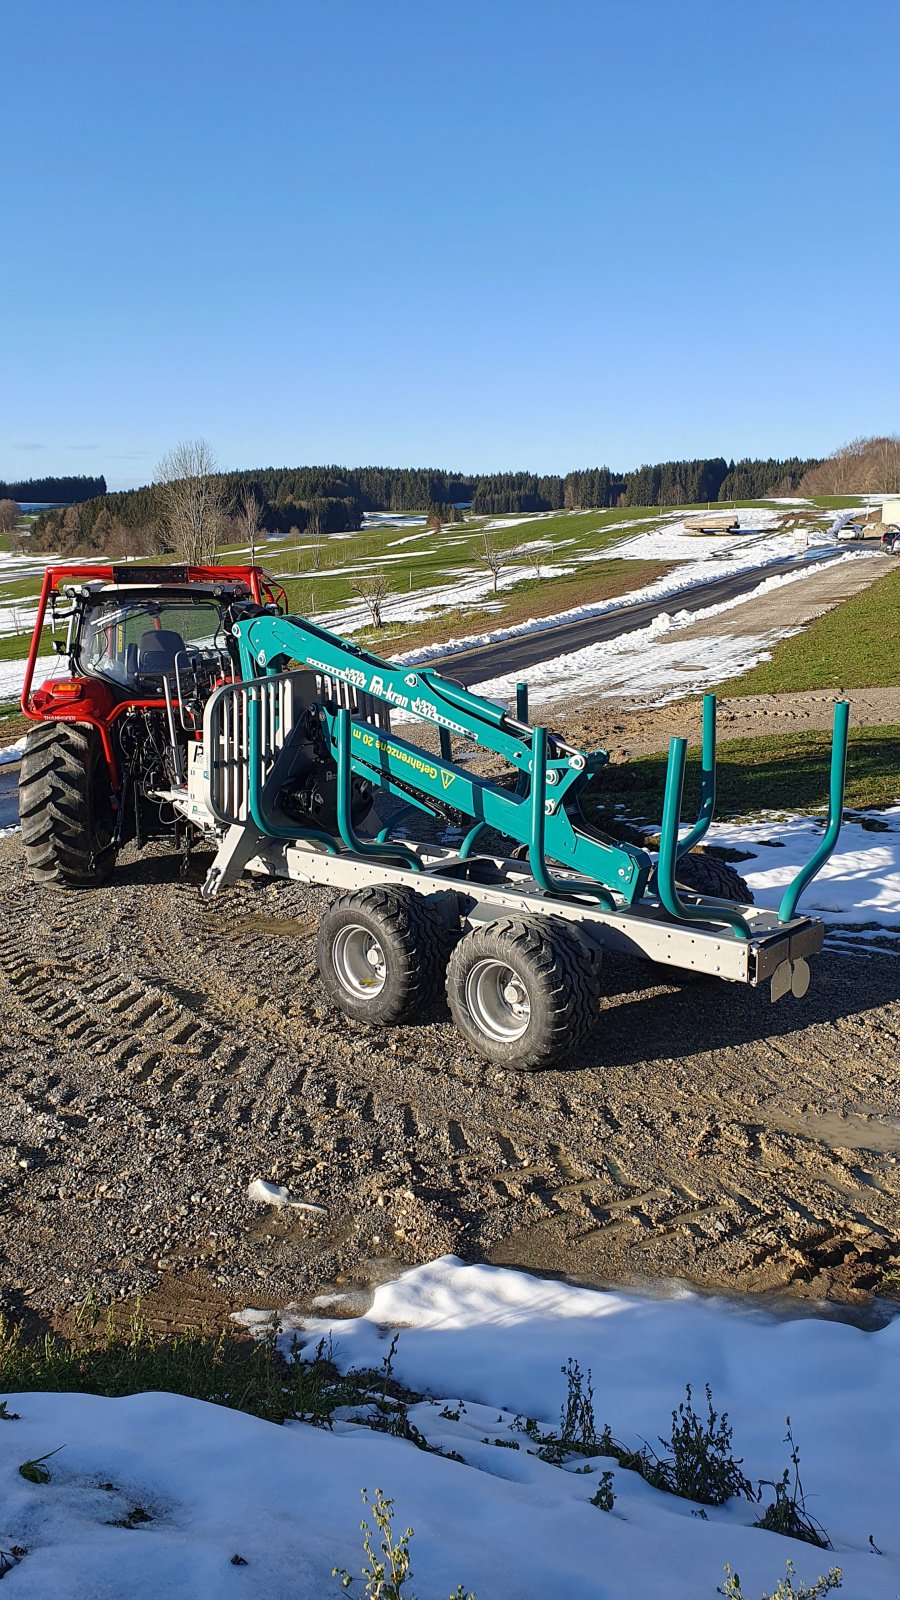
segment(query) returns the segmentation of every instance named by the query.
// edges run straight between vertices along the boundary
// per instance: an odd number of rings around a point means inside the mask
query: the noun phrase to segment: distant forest
[[[63,477],[49,477],[11,482],[0,481],[0,499],[10,499],[21,502],[70,504],[105,495],[107,491],[105,476],[94,477],[82,475]]]
[[[356,530],[367,512],[437,512],[446,520],[456,520],[456,505],[471,505],[472,514],[528,513],[557,510],[691,504],[794,494],[806,472],[819,465],[819,458],[727,461],[722,457],[647,465],[623,474],[604,468],[541,476],[525,472],[467,476],[434,469],[312,467],[251,470],[221,475],[230,516],[237,520],[244,495],[254,492],[263,504],[262,527],[267,533],[325,534]],[[32,544],[66,554],[84,550],[149,554],[166,548],[159,492],[152,486],[110,494],[103,490],[66,507],[45,512],[36,523]],[[65,498],[37,493],[37,484],[31,484],[28,495],[12,493],[25,485],[7,486],[12,498]],[[83,484],[91,480],[47,480],[46,484]]]

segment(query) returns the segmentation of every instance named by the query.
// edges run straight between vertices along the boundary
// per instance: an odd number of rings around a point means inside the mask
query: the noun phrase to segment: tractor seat
[[[142,633],[138,646],[138,670],[141,674],[166,675],[174,673],[176,655],[186,649],[185,642],[180,634],[172,630],[151,630]]]

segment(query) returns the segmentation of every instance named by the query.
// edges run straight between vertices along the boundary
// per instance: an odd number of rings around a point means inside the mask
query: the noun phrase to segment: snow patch
[[[855,812],[844,820],[835,851],[801,898],[798,910],[831,922],[868,924],[900,928],[900,794],[896,805],[885,810]],[[821,842],[824,821],[796,816],[779,816],[753,824],[715,823],[708,834],[708,842],[752,852],[753,860],[741,862],[737,868],[748,883],[758,905],[776,910],[784,890]]]
[[[731,676],[741,674],[769,656],[775,643],[800,628],[784,627],[755,634],[679,640],[678,633],[696,623],[719,616],[775,590],[808,577],[814,566],[805,566],[795,571],[766,578],[750,592],[699,610],[661,611],[646,627],[540,662],[528,669],[529,695],[533,705],[559,696],[591,692],[602,698],[620,695],[652,696],[654,704],[705,690]],[[520,672],[484,681],[472,687],[487,698],[506,700],[513,696]],[[856,552],[834,558],[834,563],[867,558]]]
[[[256,1203],[272,1206],[278,1209],[286,1207],[320,1215],[326,1214],[326,1207],[302,1201],[292,1196],[289,1189],[285,1186],[258,1178],[249,1183],[247,1198]]]
[[[317,1600],[338,1590],[331,1568],[361,1569],[360,1488],[379,1486],[396,1501],[395,1528],[412,1527],[413,1590],[425,1600],[437,1600],[461,1582],[485,1600],[648,1600],[712,1600],[727,1561],[739,1571],[748,1596],[773,1591],[789,1557],[806,1583],[835,1563],[843,1569],[842,1600],[895,1600],[900,1582],[896,1511],[900,1474],[900,1321],[873,1333],[808,1316],[795,1320],[686,1293],[666,1300],[589,1290],[445,1257],[378,1288],[364,1316],[285,1319],[285,1344],[295,1329],[308,1351],[330,1334],[338,1366],[380,1365],[396,1329],[395,1376],[434,1399],[410,1406],[409,1419],[434,1444],[457,1451],[463,1462],[421,1452],[410,1441],[372,1432],[338,1414],[332,1431],[294,1422],[279,1426],[215,1405],[162,1393],[115,1399],[56,1393],[11,1395],[0,1472],[0,1548],[29,1548],[10,1576],[17,1600],[156,1600],[239,1593],[247,1600]],[[586,1476],[539,1461],[513,1426],[516,1413],[557,1429],[566,1383],[559,1370],[571,1355],[593,1372],[596,1421],[630,1442],[665,1434],[687,1381],[700,1399],[709,1381],[717,1407],[729,1411],[736,1449],[750,1478],[776,1478],[787,1460],[783,1419],[790,1413],[813,1510],[835,1541],[832,1554],[751,1527],[760,1507],[736,1500],[699,1518],[690,1503],[660,1493],[607,1458],[595,1457]],[[19,1477],[17,1464],[63,1445],[49,1485],[38,1488]],[[611,1514],[590,1505],[602,1470],[612,1470],[616,1500]],[[134,1530],[116,1526],[136,1503],[152,1518]],[[495,1448],[494,1437],[520,1448]],[[870,1552],[870,1533],[884,1555]]]
[[[26,738],[23,736],[14,743],[1,749],[0,750],[0,766],[14,763],[20,760],[25,748]]]

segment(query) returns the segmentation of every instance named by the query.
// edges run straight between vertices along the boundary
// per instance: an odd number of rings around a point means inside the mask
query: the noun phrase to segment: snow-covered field
[[[573,575],[583,564],[619,558],[676,563],[676,569],[663,578],[616,599],[563,610],[548,617],[457,637],[434,648],[411,652],[408,658],[418,661],[552,626],[557,622],[600,613],[620,604],[673,596],[690,585],[776,562],[806,552],[806,529],[782,531],[786,511],[771,507],[740,512],[742,531],[732,536],[699,537],[686,532],[683,511],[662,511],[656,517],[625,517],[618,523],[603,523],[595,532],[622,531],[623,538],[604,549],[591,548],[590,513],[577,513],[585,522],[578,536],[548,541],[523,539],[498,578],[498,590],[503,591],[540,572],[543,577]],[[448,565],[444,583],[388,596],[382,611],[387,622],[420,622],[445,610],[477,605],[490,608],[493,591],[493,576],[476,560],[477,546],[463,525],[453,525],[438,536],[425,529],[389,542],[394,547],[437,538],[450,555],[454,546],[465,545],[473,558],[471,566]],[[368,624],[369,614],[363,602],[356,600],[316,617],[319,623],[347,635]],[[540,535],[541,516],[499,518],[486,525],[487,530],[529,525]],[[853,513],[839,513],[823,533],[825,543]],[[407,559],[405,548],[381,556],[376,564]],[[563,562],[549,559],[563,552]]]
[[[16,661],[0,661],[0,700],[18,700],[24,680],[25,660]],[[35,664],[33,687],[38,686],[52,676],[67,676],[67,663],[63,657],[40,658]]]
[[[309,1353],[324,1335],[340,1367],[380,1364],[399,1329],[394,1374],[429,1400],[411,1405],[408,1418],[432,1444],[459,1453],[462,1463],[423,1452],[407,1440],[373,1432],[340,1413],[332,1433],[297,1422],[280,1427],[200,1402],[154,1394],[114,1400],[51,1394],[10,1396],[20,1421],[0,1423],[0,1548],[28,1547],[8,1578],[10,1600],[220,1600],[315,1600],[341,1592],[331,1567],[360,1572],[360,1489],[381,1489],[395,1500],[395,1531],[413,1527],[411,1592],[421,1600],[445,1600],[459,1582],[483,1600],[714,1600],[726,1561],[739,1571],[748,1600],[770,1593],[791,1557],[801,1580],[840,1566],[845,1600],[895,1600],[900,1588],[900,1321],[874,1332],[809,1316],[797,1319],[687,1294],[668,1300],[582,1289],[447,1257],[380,1287],[365,1316],[288,1319]],[[567,1384],[560,1370],[571,1356],[592,1373],[596,1424],[630,1446],[671,1434],[671,1413],[690,1383],[702,1407],[705,1383],[734,1426],[734,1448],[749,1479],[776,1479],[788,1463],[784,1419],[790,1414],[810,1510],[831,1536],[832,1552],[751,1527],[761,1508],[743,1499],[705,1509],[650,1487],[607,1456],[555,1466],[536,1458],[516,1414],[558,1431]],[[17,1466],[59,1447],[47,1485],[25,1481]],[[615,1503],[608,1513],[591,1504],[603,1471],[612,1471]],[[116,1527],[136,1505],[151,1518],[134,1528]]]
[[[900,793],[897,804],[888,809],[845,816],[836,850],[802,897],[799,909],[829,922],[876,925],[900,930]],[[753,891],[756,904],[776,909],[782,893],[801,865],[811,857],[821,840],[823,825],[809,818],[779,817],[752,824],[714,823],[708,836],[708,842],[751,852],[754,859],[737,865]]]

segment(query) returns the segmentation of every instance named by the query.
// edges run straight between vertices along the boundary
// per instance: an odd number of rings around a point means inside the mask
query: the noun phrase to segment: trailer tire
[[[91,725],[48,721],[29,730],[21,764],[19,782],[19,813],[27,863],[34,879],[39,885],[65,889],[99,887],[109,879],[115,863],[114,828],[110,776],[99,735]]]
[[[531,1070],[549,1066],[584,1042],[596,1021],[599,992],[600,951],[593,949],[573,925],[555,916],[526,916],[495,920],[472,929],[458,943],[450,958],[447,974],[447,994],[451,1013],[458,1029],[479,1054],[498,1066]]]
[[[453,936],[450,928],[419,894],[403,886],[377,885],[341,895],[327,910],[320,925],[317,941],[317,962],[323,986],[337,1008],[352,1019],[385,1026],[414,1017],[440,994]]]
[[[754,904],[753,893],[745,881],[729,863],[710,853],[703,851],[690,851],[677,862],[675,872],[676,882],[685,888],[699,894],[747,905]]]

